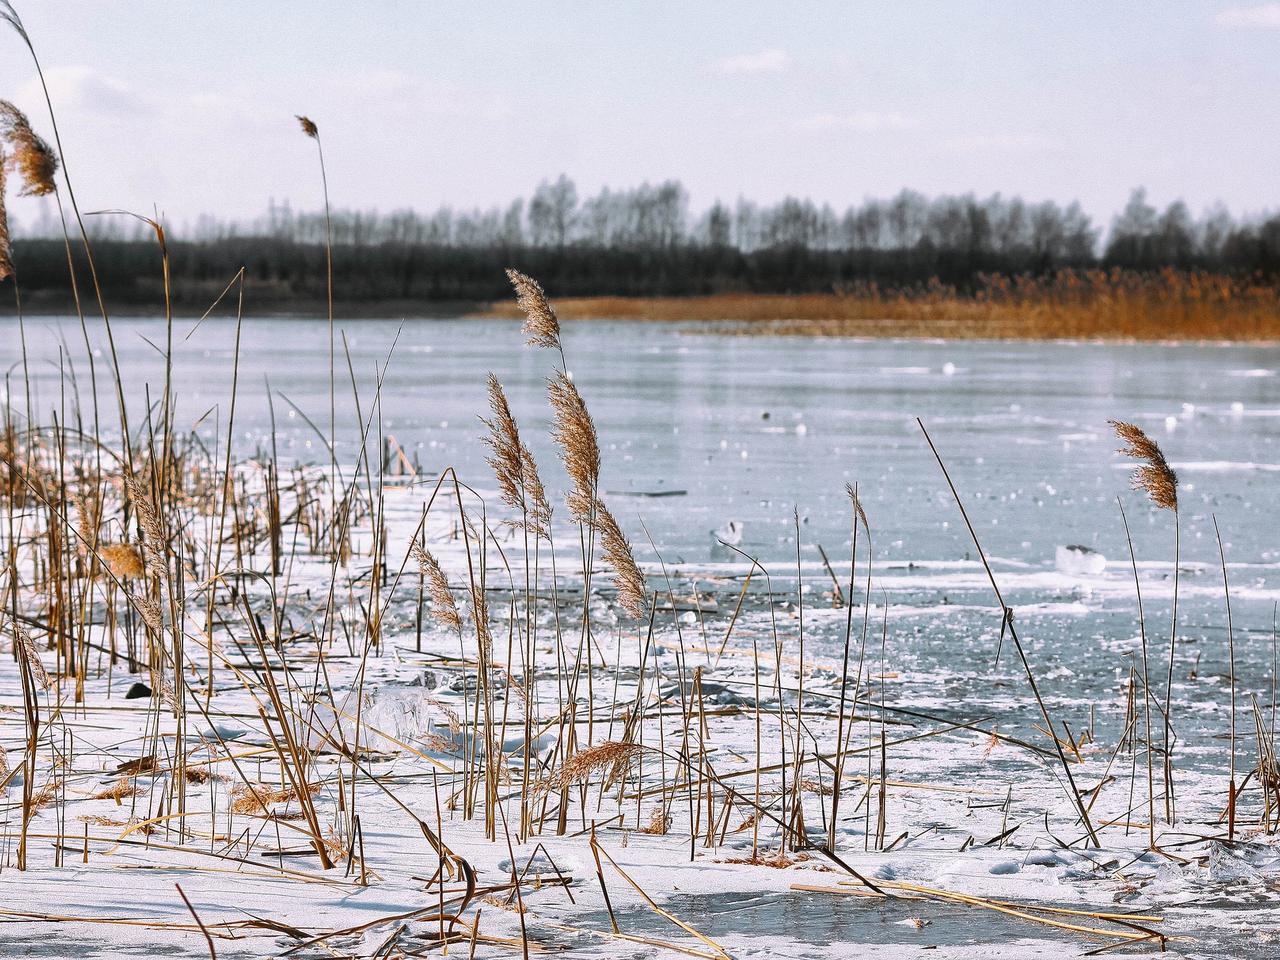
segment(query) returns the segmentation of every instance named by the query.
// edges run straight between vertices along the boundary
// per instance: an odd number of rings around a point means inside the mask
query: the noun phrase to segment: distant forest
[[[887,200],[872,199],[843,210],[797,198],[762,206],[743,199],[691,214],[686,190],[676,180],[580,198],[574,183],[564,175],[502,209],[380,213],[336,209],[331,216],[336,298],[345,306],[393,302],[478,303],[509,296],[502,268],[512,265],[538,277],[554,296],[674,296],[722,293],[822,293],[871,282],[884,289],[905,289],[936,280],[965,293],[991,274],[1045,276],[1062,269],[1104,266],[1149,271],[1167,267],[1280,279],[1280,214],[1239,220],[1219,205],[1196,218],[1180,200],[1159,211],[1138,188],[1104,233],[1077,204],[1028,203],[1016,197],[928,196],[906,190]],[[206,306],[244,265],[251,307],[278,310],[325,299],[325,215],[273,204],[264,216],[247,224],[206,217],[170,236],[169,246],[175,301],[187,309]],[[162,291],[157,247],[149,228],[127,217],[92,217],[89,224],[98,272],[109,302],[119,305],[156,304]],[[15,232],[14,253],[24,305],[53,308],[67,305],[67,259],[60,226],[47,215]],[[0,294],[0,310],[13,310],[13,296]],[[81,280],[86,276],[83,252],[76,252]]]

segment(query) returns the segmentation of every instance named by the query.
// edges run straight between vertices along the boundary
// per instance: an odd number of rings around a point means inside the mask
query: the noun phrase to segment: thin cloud
[[[863,111],[847,114],[821,113],[804,118],[796,122],[800,129],[819,131],[851,131],[863,133],[906,130],[916,128],[921,124],[915,118],[892,112]]]
[[[756,53],[743,54],[722,58],[712,63],[712,68],[715,72],[725,75],[736,76],[777,73],[787,70],[791,63],[791,58],[783,49],[765,49]]]
[[[1050,149],[1056,146],[1054,142],[1042,136],[1027,134],[975,134],[951,138],[945,142],[946,148],[954,153],[965,154],[988,152],[1035,152]]]
[[[1222,10],[1215,17],[1215,23],[1223,27],[1280,29],[1280,3],[1268,3],[1254,6],[1237,6]]]
[[[80,111],[96,115],[119,116],[134,116],[152,110],[148,100],[125,81],[83,65],[62,67],[53,67],[45,71],[45,77],[55,107]],[[25,101],[43,101],[42,91],[35,81],[31,81],[21,90]]]

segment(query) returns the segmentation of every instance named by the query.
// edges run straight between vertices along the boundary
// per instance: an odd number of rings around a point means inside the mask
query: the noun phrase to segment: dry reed
[[[590,524],[598,501],[597,493],[601,463],[598,439],[594,422],[576,385],[562,370],[557,370],[549,382],[548,393],[554,413],[554,438],[561,448],[563,463],[574,488],[565,498],[574,521]]]
[[[410,548],[428,585],[431,602],[431,614],[439,623],[451,629],[461,628],[462,620],[455,597],[442,568],[433,554],[415,542]]]
[[[1191,340],[1280,341],[1280,285],[1264,278],[1167,269],[1150,273],[1118,269],[1065,270],[1043,277],[980,276],[972,293],[936,281],[908,288],[885,288],[873,283],[856,283],[836,293],[786,294],[729,293],[682,297],[591,297],[558,299],[556,309],[563,320],[619,319],[712,324],[719,334],[977,339],[1079,339],[1165,341]],[[501,301],[488,306],[487,316],[516,316],[515,306]]]
[[[1158,444],[1136,425],[1122,421],[1110,420],[1110,424],[1125,445],[1117,451],[1121,454],[1144,462],[1136,468],[1132,476],[1132,486],[1134,490],[1146,493],[1157,507],[1176,511],[1178,506],[1177,494],[1178,478],[1168,463]]]
[[[562,351],[561,335],[558,318],[539,283],[532,278],[513,269],[507,269],[507,275],[517,294],[517,307],[526,315],[523,329],[529,345],[552,348]]]

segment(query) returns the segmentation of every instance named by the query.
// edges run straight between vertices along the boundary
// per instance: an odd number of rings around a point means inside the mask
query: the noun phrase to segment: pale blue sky
[[[539,180],[567,171],[585,192],[676,176],[687,185],[694,209],[740,195],[767,202],[791,193],[841,204],[910,187],[925,192],[1018,193],[1029,199],[1079,200],[1104,224],[1135,185],[1145,184],[1157,204],[1183,197],[1196,212],[1218,199],[1238,213],[1280,207],[1280,3],[890,2],[886,3],[543,0],[537,3],[333,2],[326,0],[15,0],[46,67],[82,207],[160,208],[176,223],[203,212],[242,218],[262,212],[271,196],[311,209],[320,203],[311,145],[298,131],[292,114],[308,113],[322,129],[335,205],[378,208],[488,205],[529,193]],[[38,129],[49,129],[24,48],[8,34],[0,37],[0,93],[28,110]]]

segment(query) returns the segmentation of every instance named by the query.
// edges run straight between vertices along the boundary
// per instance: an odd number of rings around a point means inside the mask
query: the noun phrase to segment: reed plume
[[[865,530],[869,533],[869,527],[866,515],[860,497],[852,484],[845,483],[845,491],[850,500],[857,519],[860,520]]]
[[[134,579],[143,576],[145,572],[145,568],[141,555],[134,545],[127,543],[115,543],[102,546],[99,550],[99,556],[113,576],[121,580]]]
[[[452,629],[461,628],[462,621],[453,592],[441,567],[434,555],[415,542],[410,549],[427,582],[431,601],[431,614],[441,624]]]
[[[618,592],[618,600],[630,616],[639,618],[644,615],[647,596],[645,580],[635,561],[632,549],[613,516],[602,501],[597,500],[594,512],[594,526],[600,535],[603,558],[614,569],[613,579]]]
[[[1177,476],[1166,460],[1159,446],[1139,427],[1131,423],[1115,420],[1109,420],[1118,438],[1126,444],[1117,451],[1122,455],[1145,462],[1136,468],[1132,476],[1132,486],[1134,490],[1146,493],[1156,506],[1163,509],[1177,510]]]
[[[51,686],[51,680],[39,656],[35,642],[28,632],[15,620],[9,619],[9,628],[14,640],[15,648],[29,668],[35,682],[41,687],[47,689]]]
[[[492,419],[480,418],[490,432],[484,441],[494,453],[487,461],[498,479],[502,502],[527,514],[527,529],[539,536],[548,537],[551,509],[532,454],[520,438],[517,425],[500,382],[491,372],[487,379]]]
[[[5,200],[6,174],[6,154],[2,143],[0,143],[0,280],[8,279],[13,273],[12,249]]]
[[[16,172],[22,183],[19,196],[43,196],[56,191],[55,175],[58,167],[57,158],[50,146],[33,130],[26,116],[13,104],[6,100],[0,100],[0,136],[8,142],[11,151],[6,164]]]
[[[553,348],[563,352],[560,336],[560,327],[556,314],[539,283],[531,277],[509,268],[506,273],[516,292],[518,306],[524,313],[526,318],[523,329],[529,345]]]
[[[557,370],[549,382],[548,392],[555,419],[553,437],[562,449],[562,460],[575,489],[566,496],[566,501],[575,520],[590,524],[596,503],[600,468],[599,444],[593,420],[577,387],[562,370]]]
[[[595,772],[607,770],[606,782],[617,779],[640,755],[644,749],[640,744],[617,741],[606,741],[587,749],[574,753],[560,767],[538,782],[534,788],[535,793],[540,794],[578,784],[585,783]]]
[[[311,119],[303,115],[296,115],[296,118],[299,122],[301,128],[305,135],[313,139],[318,139],[318,127]]]
[[[146,549],[146,570],[159,579],[163,579],[166,573],[165,558],[165,538],[160,518],[150,492],[145,483],[135,474],[128,474],[124,481],[127,493],[137,515],[143,534],[143,542]]]
[[[158,633],[163,631],[163,615],[161,605],[150,596],[139,595],[132,598],[134,604],[145,623],[154,631]]]

